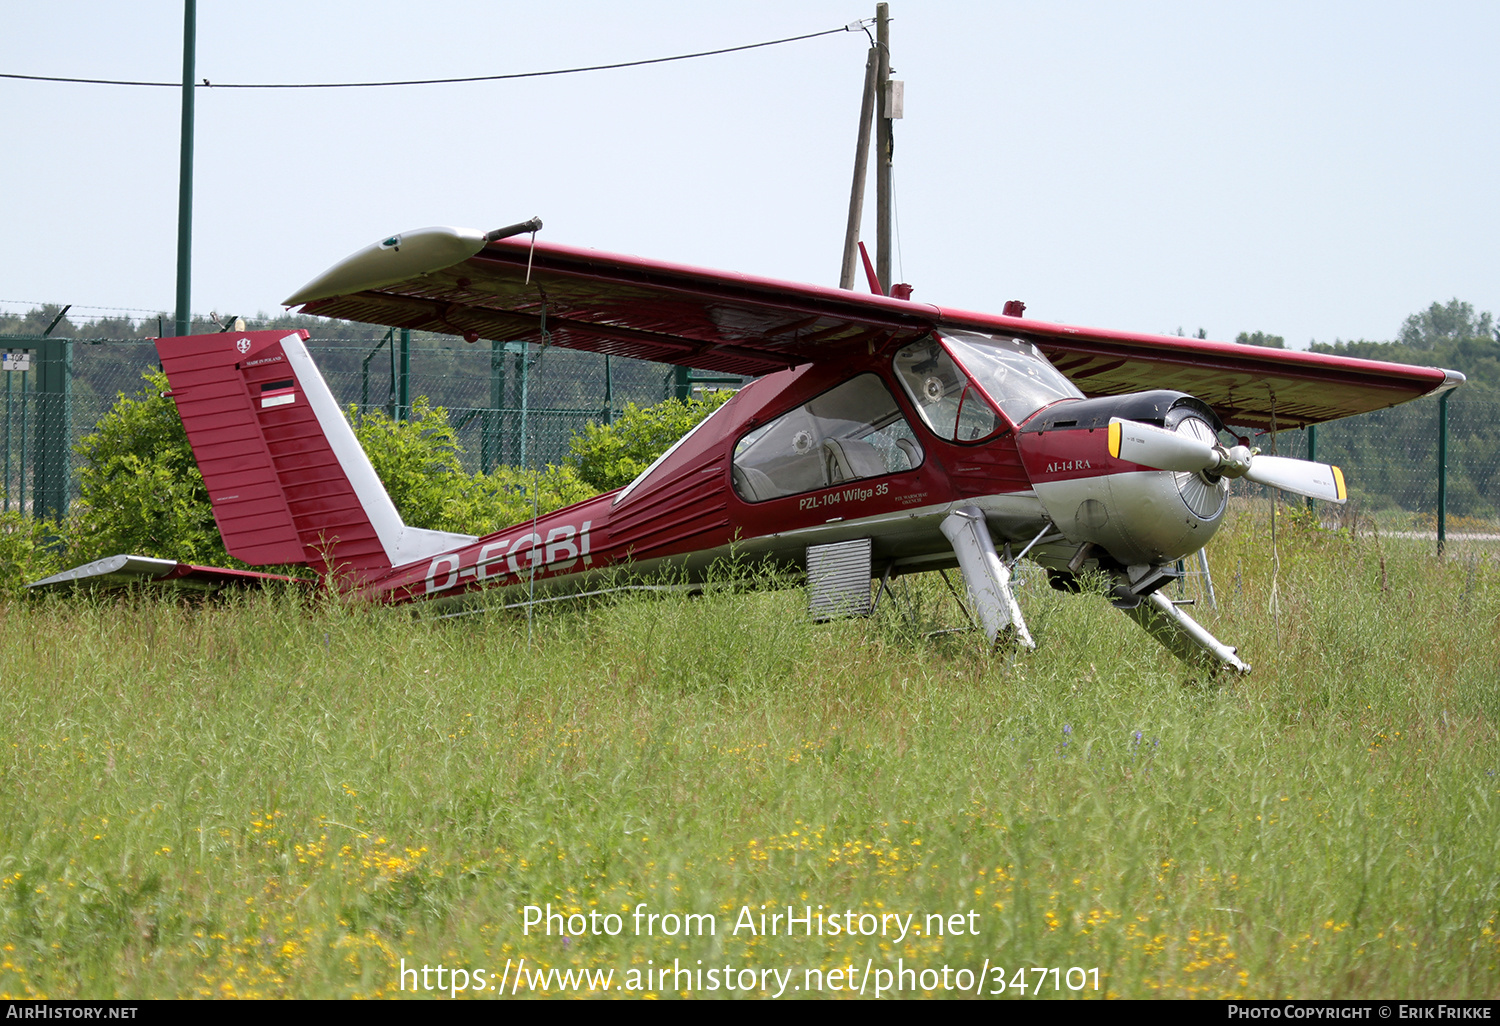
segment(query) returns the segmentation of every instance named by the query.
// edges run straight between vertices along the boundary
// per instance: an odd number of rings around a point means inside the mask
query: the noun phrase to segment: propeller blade
[[[1244,475],[1246,480],[1312,498],[1338,503],[1346,502],[1347,494],[1342,472],[1338,467],[1306,460],[1257,454],[1251,460],[1248,472]]]
[[[1219,460],[1212,444],[1199,438],[1138,422],[1111,418],[1109,425],[1109,450],[1112,457],[1157,469],[1178,472],[1197,472],[1217,467]]]
[[[1227,477],[1241,476],[1241,469],[1248,460],[1248,469],[1242,472],[1246,480],[1304,496],[1337,503],[1346,502],[1347,493],[1342,473],[1337,467],[1311,461],[1260,454],[1250,455],[1250,451],[1237,447],[1224,454],[1204,439],[1139,422],[1110,418],[1108,443],[1111,456],[1144,466],[1175,472],[1217,471]]]

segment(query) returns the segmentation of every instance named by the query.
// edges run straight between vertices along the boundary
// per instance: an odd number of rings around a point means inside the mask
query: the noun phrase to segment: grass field
[[[189,607],[137,597],[1,605],[0,994],[13,997],[364,996],[437,995],[480,998],[591,992],[578,968],[607,972],[612,996],[707,996],[998,993],[1011,997],[1496,997],[1500,992],[1500,620],[1500,567],[1473,551],[1435,560],[1426,544],[1327,534],[1285,517],[1272,553],[1267,506],[1236,509],[1210,549],[1220,609],[1200,616],[1256,668],[1246,679],[1199,681],[1097,595],[1061,596],[1032,582],[1021,596],[1039,651],[989,654],[975,633],[926,638],[891,606],[872,620],[810,624],[800,589],[634,600],[538,615],[488,614],[446,621],[281,595]],[[939,579],[912,581],[900,610],[928,622],[961,620]]]

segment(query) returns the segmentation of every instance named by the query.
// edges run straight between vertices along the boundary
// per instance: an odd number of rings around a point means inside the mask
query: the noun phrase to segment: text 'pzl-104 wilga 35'
[[[1113,579],[1113,602],[1188,661],[1247,670],[1246,664],[1161,592],[1183,558],[1201,550],[1220,524],[1233,477],[1336,503],[1346,498],[1342,474],[1329,465],[1266,455],[1231,441],[1224,423],[1262,429],[1302,427],[1453,389],[1464,378],[1453,371],[1199,340],[1060,326],[1011,316],[972,313],[900,299],[713,271],[538,242],[532,222],[492,232],[433,227],[390,237],[346,259],[290,297],[305,313],[507,342],[545,338],[552,345],[756,377],[627,486],[481,538],[404,526],[303,343],[306,332],[255,331],[160,339],[157,347],[229,552],[251,565],[306,564],[352,592],[378,601],[522,599],[595,589],[619,575],[670,572],[691,583],[729,556],[807,569],[815,607],[868,610],[873,579],[958,565],[986,634],[1033,645],[1011,585],[1020,558],[1035,560],[1065,590],[1085,571],[1102,571]],[[38,584],[130,576],[221,579],[229,572],[120,555]]]

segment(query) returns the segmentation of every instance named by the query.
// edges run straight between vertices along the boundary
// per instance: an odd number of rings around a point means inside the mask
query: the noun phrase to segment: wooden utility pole
[[[888,85],[891,72],[889,41],[888,3],[878,3],[876,9],[876,37],[878,56],[876,79],[878,111],[876,146],[877,238],[876,269],[882,291],[889,295],[891,283],[891,227],[892,112],[889,108]]]
[[[866,182],[871,123],[875,108],[877,89],[877,75],[879,63],[879,47],[871,47],[867,59],[851,195],[839,287],[846,290],[853,288]]]

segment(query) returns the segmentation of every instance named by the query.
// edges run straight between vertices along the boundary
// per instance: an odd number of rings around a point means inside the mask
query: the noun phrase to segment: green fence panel
[[[470,472],[508,465],[561,463],[568,453],[570,439],[591,422],[609,422],[629,401],[645,406],[702,384],[733,384],[718,377],[680,373],[676,368],[551,347],[466,342],[454,337],[413,335],[409,349],[409,394],[446,409],[464,450],[463,462]],[[0,351],[31,353],[30,370],[0,372],[4,394],[4,474],[0,489],[5,509],[43,510],[78,498],[77,446],[122,395],[136,394],[143,387],[142,374],[159,365],[151,340],[55,339],[0,337]],[[1389,529],[1434,531],[1437,508],[1438,401],[1426,399],[1317,427],[1317,459],[1341,466],[1351,493],[1351,509]],[[1494,532],[1500,513],[1500,393],[1470,385],[1450,393],[1448,432],[1448,533]],[[359,342],[309,340],[309,349],[338,401],[357,418],[376,409],[391,414],[401,392],[395,341],[377,339]],[[1295,430],[1252,436],[1252,443],[1287,456],[1307,456],[1307,432]],[[62,375],[70,385],[66,401],[56,398]],[[1255,487],[1236,482],[1235,494],[1255,494]],[[527,406],[523,440],[522,385]]]
[[[445,409],[463,447],[463,464],[471,472],[504,464],[544,465],[564,461],[572,438],[590,422],[610,422],[629,402],[648,406],[671,396],[680,383],[673,367],[556,348],[530,347],[529,366],[523,344],[469,344],[458,338],[414,335],[409,348],[409,394]],[[30,354],[28,371],[2,371],[4,468],[0,491],[4,509],[62,509],[79,496],[77,447],[123,395],[134,395],[146,387],[142,376],[160,366],[150,339],[44,339],[34,336],[0,336],[0,352]],[[340,405],[358,417],[378,409],[392,416],[400,393],[399,363],[375,342],[310,340],[308,347]],[[522,383],[526,391],[526,435],[522,438]]]
[[[1341,467],[1350,493],[1348,516],[1356,513],[1386,530],[1435,531],[1438,495],[1439,401],[1432,397],[1316,427],[1316,459]],[[1464,386],[1450,393],[1448,405],[1447,508],[1449,534],[1495,533],[1500,512],[1500,395],[1488,389]],[[1251,443],[1286,456],[1308,458],[1307,432],[1296,430],[1253,436]],[[1235,494],[1256,493],[1255,487],[1236,483]]]

